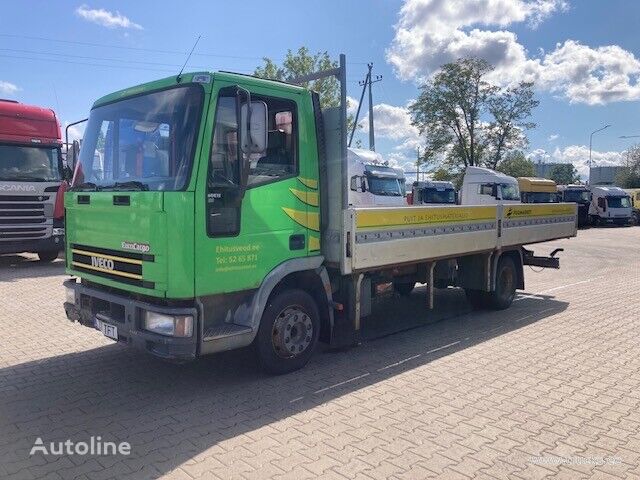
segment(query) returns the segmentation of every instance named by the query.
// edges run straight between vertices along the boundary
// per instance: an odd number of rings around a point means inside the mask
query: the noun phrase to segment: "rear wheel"
[[[394,290],[400,295],[405,296],[409,296],[415,287],[415,282],[393,282],[393,286]]]
[[[508,256],[504,256],[499,260],[496,275],[496,285],[494,291],[486,293],[486,306],[495,310],[502,310],[508,308],[514,300],[516,292],[517,276],[517,272],[514,260]]]
[[[40,261],[49,263],[52,262],[58,258],[59,252],[57,251],[42,251],[37,253]]]
[[[312,297],[306,292],[296,289],[282,291],[270,300],[263,314],[256,340],[254,345],[260,366],[264,371],[274,374],[282,374],[294,371],[303,367],[309,360],[317,344],[320,330],[320,322],[318,309]]]

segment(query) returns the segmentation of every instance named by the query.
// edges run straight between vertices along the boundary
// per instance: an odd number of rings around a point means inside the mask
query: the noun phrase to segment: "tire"
[[[415,282],[393,282],[393,287],[396,293],[397,293],[402,296],[409,296],[414,289],[415,287]]]
[[[631,219],[631,225],[636,226],[640,225],[640,213],[638,212],[633,212]]]
[[[297,289],[289,289],[276,294],[268,303],[263,314],[254,346],[258,361],[262,370],[268,373],[277,375],[292,372],[305,366],[313,354],[318,341],[321,326],[318,308],[313,298],[307,292]]]
[[[514,260],[508,256],[504,256],[499,259],[496,275],[496,286],[494,291],[486,293],[486,306],[491,309],[496,310],[503,310],[509,307],[512,303],[515,297],[518,274]]]
[[[488,293],[480,290],[470,289],[465,289],[465,292],[467,300],[470,304],[474,310],[480,310],[486,308],[486,294]]]
[[[50,263],[54,261],[58,258],[60,252],[58,251],[41,251],[37,253],[40,261],[43,262]]]

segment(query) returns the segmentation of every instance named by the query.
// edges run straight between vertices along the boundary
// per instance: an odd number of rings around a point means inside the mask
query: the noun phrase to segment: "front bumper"
[[[630,217],[609,217],[604,219],[603,220],[607,223],[609,223],[617,225],[626,225],[632,222]]]
[[[118,331],[118,341],[166,360],[181,362],[193,360],[197,357],[198,349],[199,323],[197,309],[188,307],[167,307],[132,299],[125,296],[110,293],[78,283],[75,278],[64,282],[64,287],[75,290],[75,303],[64,302],[64,308],[68,318],[90,328],[96,328],[95,322],[98,315],[101,322],[116,326]],[[194,319],[193,335],[189,338],[171,337],[147,331],[142,328],[143,311],[151,311],[171,315],[192,315]]]
[[[0,254],[12,254],[28,252],[35,253],[49,251],[60,251],[64,250],[65,241],[64,240],[64,234],[38,239],[30,239],[10,242],[0,241]]]

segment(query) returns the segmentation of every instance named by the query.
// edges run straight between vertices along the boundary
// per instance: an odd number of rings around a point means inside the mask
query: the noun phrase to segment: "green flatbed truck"
[[[319,340],[340,347],[356,344],[378,283],[392,283],[399,294],[408,294],[417,282],[427,282],[427,305],[432,307],[434,287],[452,285],[464,288],[474,307],[508,308],[518,288],[524,288],[523,264],[558,268],[556,256],[538,257],[522,245],[575,236],[575,204],[540,206],[353,207],[348,204],[349,181],[347,171],[345,57],[340,56],[340,67],[285,83],[224,72],[183,74],[120,91],[96,100],[90,114],[70,193],[65,197],[67,274],[65,311],[69,319],[100,330],[104,335],[168,360],[185,362],[207,354],[253,345],[262,366],[272,373],[285,373],[304,366]],[[317,94],[295,84],[335,75],[341,86],[341,106],[323,110]]]

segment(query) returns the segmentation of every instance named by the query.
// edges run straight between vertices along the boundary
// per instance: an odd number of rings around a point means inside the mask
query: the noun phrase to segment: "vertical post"
[[[340,94],[341,103],[340,101],[341,142],[342,166],[341,164],[342,182],[342,209],[344,210],[348,208],[348,196],[349,192],[348,179],[347,146],[347,94],[346,89],[347,85],[346,80],[346,58],[345,54],[340,54],[339,61],[339,72]]]
[[[372,88],[372,71],[373,63],[368,63],[368,73],[367,77],[368,83],[369,115],[369,148],[371,151],[375,151],[374,124],[373,111]]]

